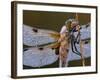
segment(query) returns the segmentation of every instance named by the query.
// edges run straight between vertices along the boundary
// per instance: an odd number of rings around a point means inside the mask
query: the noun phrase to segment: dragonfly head
[[[65,21],[65,24],[69,32],[70,31],[71,31],[72,28],[78,25],[79,25],[79,21],[75,19],[69,19]]]

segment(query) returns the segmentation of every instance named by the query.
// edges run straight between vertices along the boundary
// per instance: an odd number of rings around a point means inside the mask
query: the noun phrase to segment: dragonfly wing
[[[87,28],[87,25],[82,25],[81,28],[80,33],[81,31],[81,40],[85,41],[84,42],[83,47],[83,54],[85,58],[87,58],[91,56],[91,46],[90,42],[91,36],[91,30],[90,23]],[[72,49],[71,51],[71,47],[69,51],[69,55],[68,59],[69,61],[73,60],[77,60],[81,59],[81,57],[75,54],[73,54]],[[78,43],[76,46],[78,50],[79,52],[80,50],[80,45]],[[74,35],[77,36],[77,32],[76,31]]]
[[[56,60],[57,62],[58,57],[55,53],[55,49],[45,48],[46,49],[40,48],[27,48],[29,49],[25,49],[25,51],[23,53],[23,65],[29,66],[32,67],[40,67],[54,63]]]
[[[88,44],[84,44],[83,49],[83,54],[84,58],[87,58],[91,56],[91,48],[89,42]],[[71,49],[72,48],[70,48],[68,56],[68,61],[77,60],[81,59],[81,57],[80,56],[73,53]],[[80,50],[80,48],[78,44],[77,43],[77,48],[79,52]]]
[[[26,26],[28,25],[23,25],[23,39],[24,45],[30,46],[34,46],[46,44],[50,43],[55,42],[57,41],[59,37],[59,33],[54,31],[43,29],[39,29],[34,27]]]
[[[87,39],[91,37],[91,29],[90,24],[87,28],[87,25],[82,25],[81,27],[83,28],[80,30],[81,34],[81,39]]]

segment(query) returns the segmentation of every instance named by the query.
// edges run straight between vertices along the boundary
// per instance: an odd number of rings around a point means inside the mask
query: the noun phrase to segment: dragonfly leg
[[[85,60],[83,54],[83,43],[84,42],[80,41],[80,49],[81,53],[82,65],[85,66]]]

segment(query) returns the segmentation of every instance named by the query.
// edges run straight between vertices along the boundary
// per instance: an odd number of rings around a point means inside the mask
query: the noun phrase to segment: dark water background
[[[60,31],[61,28],[64,24],[67,19],[71,18],[75,18],[76,13],[72,13],[62,12],[53,12],[39,11],[28,11],[24,10],[23,13],[23,24],[29,25],[34,27],[34,26],[39,28],[43,28],[50,29],[57,31]],[[88,24],[86,23],[90,22],[90,14],[78,13],[79,19],[80,24],[82,25],[83,24]]]
[[[30,11],[24,10],[23,13],[23,24],[24,24],[35,27],[39,28],[48,29],[52,30],[57,31],[59,32],[61,28],[64,24],[67,19],[71,18],[75,18],[76,13],[61,12],[54,12],[40,11]],[[91,19],[90,20],[91,15],[87,13],[78,13],[78,14],[80,25],[83,25],[89,23]],[[81,66],[81,61],[80,60],[77,60],[69,62],[69,66]],[[42,67],[42,68],[57,67],[59,63],[58,61],[54,63],[53,64]],[[86,66],[92,65],[91,64],[91,59],[90,58],[86,58],[85,60],[86,62]],[[25,66],[24,64],[23,68],[26,69],[32,68],[33,67]]]

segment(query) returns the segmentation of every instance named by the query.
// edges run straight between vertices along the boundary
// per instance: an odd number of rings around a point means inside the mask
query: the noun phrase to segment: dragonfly
[[[83,25],[81,25],[79,26],[79,30],[78,30],[72,34],[76,37],[77,37],[78,33],[82,33],[81,34],[79,37],[80,40],[79,43],[74,44],[71,45],[70,37],[69,35],[71,35],[67,33],[69,32],[66,32],[68,35],[67,34],[66,37],[67,39],[61,40],[61,33],[56,31],[46,29],[42,29],[27,25],[23,24],[23,43],[26,47],[23,50],[23,65],[24,65],[32,67],[40,67],[44,66],[49,65],[55,62],[59,59],[59,67],[66,67],[68,66],[68,62],[70,61],[77,60],[81,59],[82,60],[82,64],[84,67],[85,63],[84,58],[90,57],[91,56],[90,51],[90,35],[91,37],[90,33],[91,29],[90,31],[91,26],[90,28],[90,23]],[[67,45],[67,47],[68,49],[65,48],[64,50],[62,49],[61,51],[60,48],[63,47],[61,44],[65,40],[66,40],[68,47]],[[63,53],[63,52],[65,49],[65,53],[68,53],[64,60],[62,60],[63,58],[61,54],[59,53]],[[78,20],[78,16],[76,14],[76,18],[73,20]],[[75,47],[75,50],[72,50],[72,47],[74,46]],[[79,51],[81,53],[76,53]],[[72,20],[71,18],[70,20]]]

